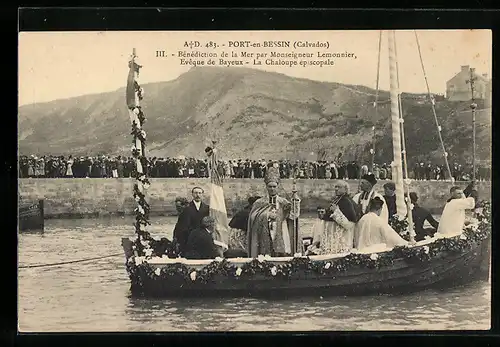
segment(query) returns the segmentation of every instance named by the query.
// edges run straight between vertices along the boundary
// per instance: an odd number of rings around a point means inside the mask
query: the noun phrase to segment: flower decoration
[[[270,270],[272,276],[276,276],[277,274],[278,269],[277,268],[276,266],[273,266]]]
[[[397,259],[410,263],[427,263],[435,259],[439,259],[447,254],[460,253],[471,249],[491,235],[491,210],[489,202],[482,202],[482,211],[477,217],[478,223],[465,228],[462,234],[454,237],[438,239],[426,245],[409,247],[405,246],[396,246],[391,251],[369,254],[351,253],[343,257],[323,261],[313,260],[306,256],[302,257],[294,257],[288,262],[273,265],[273,259],[262,255],[256,259],[237,267],[226,260],[218,258],[201,269],[189,269],[186,265],[178,263],[165,266],[160,269],[148,263],[148,257],[138,256],[133,256],[126,261],[128,275],[135,286],[144,286],[144,276],[148,276],[151,281],[170,281],[177,283],[181,286],[184,281],[200,285],[211,282],[215,276],[223,276],[235,280],[259,274],[269,276],[270,280],[285,280],[293,278],[298,273],[312,273],[323,276],[331,277],[351,269],[365,268],[374,270],[389,266]],[[160,254],[155,245],[155,240],[146,233],[139,243],[135,243],[139,254],[149,253],[148,249],[152,250],[152,255],[162,257],[165,251]]]
[[[410,239],[409,230],[409,224],[408,220],[406,216],[401,216],[396,214],[391,217],[389,221],[389,225],[404,239],[407,241],[411,240]]]

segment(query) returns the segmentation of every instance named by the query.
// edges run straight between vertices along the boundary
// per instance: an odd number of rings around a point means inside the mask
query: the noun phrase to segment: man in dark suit
[[[186,243],[185,256],[188,259],[213,259],[221,255],[215,244],[212,236],[215,226],[215,221],[213,217],[207,216],[202,218],[199,228],[193,229],[189,234],[188,239]]]
[[[189,237],[189,234],[192,230],[201,228],[201,222],[204,217],[209,216],[209,206],[202,202],[204,191],[201,187],[193,187],[192,192],[193,200],[184,208],[181,214],[180,214],[173,233],[174,240],[177,244],[179,254],[184,255],[186,248],[186,244]]]
[[[433,237],[436,232],[438,228],[439,224],[434,218],[428,210],[422,207],[418,203],[418,195],[414,192],[410,192],[409,196],[410,200],[413,205],[412,214],[412,218],[414,223],[415,233],[415,241],[419,241],[424,240],[426,236]],[[426,220],[433,228],[423,228]]]

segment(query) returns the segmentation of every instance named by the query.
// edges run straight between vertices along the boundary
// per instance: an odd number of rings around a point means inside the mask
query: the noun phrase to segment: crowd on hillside
[[[84,157],[62,156],[19,156],[19,178],[87,178],[124,178],[132,176],[135,165],[133,158],[119,156],[115,157],[105,156]],[[219,172],[225,178],[264,178],[267,167],[274,166],[278,168],[282,179],[295,177],[305,179],[358,179],[369,171],[369,165],[353,162],[323,161],[263,160],[238,159],[219,161]],[[155,178],[208,178],[209,174],[206,160],[191,158],[161,158],[153,157],[147,159],[148,176]],[[418,162],[408,169],[410,177],[417,180],[443,180],[447,179],[446,169],[444,165],[438,165],[430,163]],[[471,179],[472,169],[457,163],[450,163],[450,169],[456,181],[462,181]],[[382,180],[391,178],[391,169],[390,164],[375,164],[372,171],[376,178]],[[491,177],[491,167],[477,166],[476,179],[489,181]]]

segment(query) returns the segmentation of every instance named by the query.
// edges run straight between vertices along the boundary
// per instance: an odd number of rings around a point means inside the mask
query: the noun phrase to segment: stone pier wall
[[[54,179],[19,179],[19,192],[22,200],[28,200],[45,199],[45,217],[50,218],[60,218],[93,217],[132,214],[136,205],[132,195],[133,179],[94,178],[70,179],[58,178]],[[190,197],[191,189],[196,186],[204,188],[206,193],[205,202],[209,201],[209,187],[210,181],[206,179],[190,179],[158,178],[150,180],[152,185],[148,190],[148,201],[152,207],[151,215],[169,215],[175,213],[174,201],[177,196]],[[312,212],[320,205],[326,206],[334,193],[334,180],[297,180],[298,193],[302,200],[301,207],[304,212]],[[247,198],[252,195],[265,195],[265,187],[261,179],[230,179],[224,182],[224,189],[227,209],[229,214],[235,209],[245,204]],[[447,182],[425,181],[412,182],[412,188],[419,196],[420,204],[435,213],[440,213],[448,197],[451,184]],[[478,188],[481,199],[491,199],[490,182],[479,182]],[[290,192],[292,187],[292,180],[285,180],[281,183],[286,192]],[[349,181],[351,192],[357,192],[358,180]],[[383,180],[377,184],[377,190],[383,194]],[[464,188],[467,182],[460,182],[456,184]]]

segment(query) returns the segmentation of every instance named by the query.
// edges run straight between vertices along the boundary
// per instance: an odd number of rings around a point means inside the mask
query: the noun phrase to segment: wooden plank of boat
[[[484,272],[480,269],[485,257],[489,258],[490,238],[482,242],[475,244],[469,251],[457,254],[445,253],[428,262],[421,263],[417,262],[413,263],[403,259],[395,259],[392,265],[385,267],[372,269],[364,267],[355,268],[342,272],[337,272],[331,276],[323,276],[311,271],[299,271],[287,279],[277,278],[259,273],[247,278],[238,278],[222,275],[216,275],[207,283],[190,282],[179,276],[173,276],[167,281],[155,280],[138,268],[137,275],[143,285],[137,287],[132,280],[132,295],[159,297],[186,297],[203,295],[218,296],[277,296],[322,294],[323,295],[341,295],[392,294],[405,293],[435,287],[448,287],[469,282],[480,276],[484,278]],[[152,266],[160,268],[173,265],[158,264]],[[233,259],[227,259],[231,264]],[[272,257],[271,262],[275,263]]]

